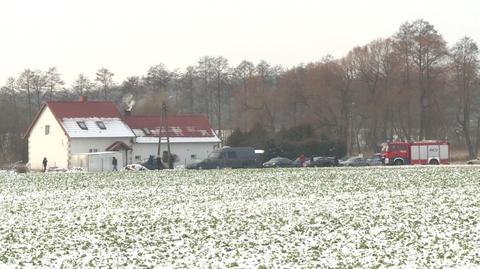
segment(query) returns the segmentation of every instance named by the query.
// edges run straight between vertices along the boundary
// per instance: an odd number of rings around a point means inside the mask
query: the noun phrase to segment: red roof
[[[123,149],[132,150],[132,148],[123,142],[121,141],[117,141],[105,149],[107,151],[119,151]]]
[[[47,105],[51,110],[57,119],[70,118],[87,118],[91,117],[108,118],[121,118],[122,116],[118,110],[113,102],[101,101],[65,101],[57,102],[53,101],[51,102],[47,102]]]
[[[62,118],[89,118],[93,117],[104,118],[121,118],[122,116],[118,110],[113,102],[103,101],[50,101],[43,105],[37,113],[35,117],[28,128],[26,132],[25,137],[29,137],[31,130],[41,114],[45,108],[48,106],[63,129],[63,125],[61,123]],[[68,137],[68,133],[64,130],[65,133]]]
[[[171,116],[167,117],[168,128],[170,137],[214,137],[214,132],[206,116],[196,115],[178,115],[176,116]],[[123,121],[133,129],[141,129],[143,130],[148,129],[150,133],[145,134],[148,136],[158,136],[159,128],[162,123],[160,116],[125,116]],[[162,136],[166,136],[166,131],[162,129]]]
[[[43,110],[48,106],[62,127],[61,122],[63,118],[90,118],[94,117],[103,118],[122,118],[127,125],[132,129],[138,129],[147,130],[146,136],[158,136],[160,128],[161,122],[160,116],[122,116],[113,102],[101,101],[52,101],[46,103],[37,114],[26,133],[26,137],[28,137],[31,129]],[[214,132],[206,116],[196,115],[183,115],[179,116],[169,116],[167,119],[168,127],[168,133],[170,137],[215,137]],[[162,136],[165,137],[167,133],[165,129],[162,129]]]

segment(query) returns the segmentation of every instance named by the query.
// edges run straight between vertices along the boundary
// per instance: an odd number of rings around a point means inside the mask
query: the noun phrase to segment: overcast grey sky
[[[173,1],[151,0],[0,0],[0,34],[1,38],[0,61],[0,86],[8,76],[16,76],[25,68],[46,70],[49,66],[57,66],[69,86],[81,72],[93,79],[97,69],[104,66],[116,74],[114,79],[118,84],[127,76],[144,74],[150,66],[161,63],[172,69],[194,65],[200,57],[206,55],[227,57],[233,66],[245,59],[257,62],[262,59],[288,67],[301,63],[316,61],[328,54],[338,57],[345,55],[353,46],[363,45],[375,39],[393,35],[403,22],[422,18],[432,23],[450,45],[465,35],[472,37],[476,42],[480,42],[480,3],[474,0],[415,0],[390,1],[384,0],[337,0],[333,1],[295,0],[177,0]]]

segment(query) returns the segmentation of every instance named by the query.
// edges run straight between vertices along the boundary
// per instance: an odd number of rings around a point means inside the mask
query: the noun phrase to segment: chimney
[[[87,97],[83,95],[81,95],[79,99],[80,102],[87,102]]]
[[[131,116],[131,110],[127,109],[125,109],[124,114],[126,116]]]

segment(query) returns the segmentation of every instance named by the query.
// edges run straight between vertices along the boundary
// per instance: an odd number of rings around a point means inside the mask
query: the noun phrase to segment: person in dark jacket
[[[46,157],[44,157],[42,162],[43,168],[43,172],[46,172],[47,168],[48,161]]]
[[[117,166],[118,162],[115,156],[114,158],[113,156],[112,161],[113,171],[118,171]]]

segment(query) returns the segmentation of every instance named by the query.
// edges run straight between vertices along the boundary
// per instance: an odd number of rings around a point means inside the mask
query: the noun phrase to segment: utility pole
[[[156,160],[157,164],[157,169],[159,169],[159,170],[164,168],[163,165],[162,161],[161,142],[162,135],[163,117],[163,111],[161,111],[160,116],[159,128],[158,137],[159,141],[158,142],[157,156]]]
[[[167,145],[167,159],[168,167],[169,169],[173,169],[173,164],[171,156],[170,144],[169,135],[169,128],[167,118],[167,111],[168,113],[167,107],[165,103],[163,103],[162,106],[162,118],[163,116],[162,122],[164,123],[166,131]]]

